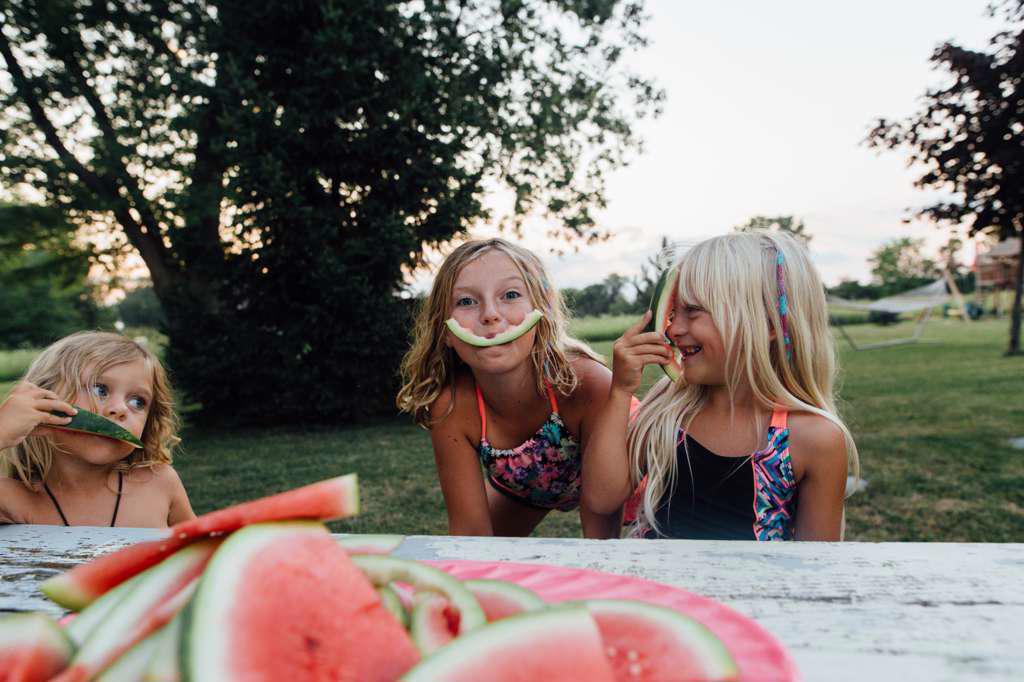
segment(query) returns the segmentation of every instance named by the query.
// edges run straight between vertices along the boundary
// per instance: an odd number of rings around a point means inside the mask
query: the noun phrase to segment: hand
[[[612,388],[635,394],[640,385],[644,366],[648,364],[666,364],[670,361],[671,353],[663,335],[657,332],[646,332],[642,331],[651,319],[652,312],[648,310],[639,322],[628,328],[613,346],[613,367]]]
[[[78,412],[72,405],[62,400],[56,393],[39,387],[27,381],[21,381],[11,392],[0,406],[0,448],[13,447],[23,442],[26,437],[44,435],[51,431],[46,425],[67,425],[72,418],[55,416],[51,411],[59,411],[70,416]]]

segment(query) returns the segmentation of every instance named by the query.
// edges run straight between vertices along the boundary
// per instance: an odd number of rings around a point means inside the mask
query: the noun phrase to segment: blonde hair
[[[676,294],[680,300],[708,311],[724,342],[726,384],[731,402],[742,385],[750,388],[756,405],[766,411],[781,409],[819,414],[838,426],[844,435],[849,471],[859,476],[859,457],[849,429],[838,416],[833,389],[838,370],[823,284],[804,246],[787,233],[756,231],[728,234],[703,241],[681,256]],[[661,501],[671,494],[676,482],[676,447],[679,429],[686,430],[708,401],[709,387],[675,382],[665,378],[650,389],[629,428],[627,441],[634,484],[646,475],[648,480],[638,521],[659,530],[654,516]],[[786,318],[791,347],[787,349],[780,311],[777,269],[780,253],[783,261],[783,279],[788,306]],[[768,425],[757,424],[759,433]]]
[[[151,368],[153,393],[148,416],[141,438],[143,445],[116,464],[115,469],[121,471],[172,463],[171,449],[181,441],[177,436],[179,421],[174,408],[172,392],[166,373],[158,358],[147,348],[121,335],[105,332],[85,331],[72,334],[54,343],[42,351],[31,364],[22,379],[54,392],[71,403],[80,389],[88,389],[103,372],[114,366],[141,359]],[[56,447],[48,438],[29,436],[20,445],[0,451],[0,459],[5,475],[18,478],[27,487],[34,488],[44,481],[52,465]],[[97,411],[97,405],[80,405],[92,411]]]
[[[420,306],[415,320],[412,343],[401,364],[402,386],[395,401],[400,410],[411,413],[416,423],[428,428],[448,415],[431,416],[429,409],[445,387],[450,386],[453,393],[456,369],[463,363],[445,343],[445,322],[450,316],[451,296],[458,275],[467,264],[489,252],[496,251],[508,256],[524,280],[530,303],[544,314],[536,326],[537,332],[530,359],[535,371],[537,390],[543,395],[545,380],[566,397],[576,389],[578,381],[569,356],[584,356],[603,363],[603,359],[584,343],[569,336],[567,330],[568,313],[560,293],[554,288],[540,259],[530,251],[502,239],[469,240],[456,248],[444,261],[440,267],[430,293]],[[448,411],[454,408],[453,399]]]

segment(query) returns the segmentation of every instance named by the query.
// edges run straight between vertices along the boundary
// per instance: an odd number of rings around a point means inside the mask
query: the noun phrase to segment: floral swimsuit
[[[559,414],[555,395],[550,385],[545,384],[552,411],[548,419],[532,437],[517,447],[509,449],[494,448],[486,438],[486,415],[483,397],[477,385],[476,393],[481,423],[481,439],[478,449],[478,455],[490,482],[496,490],[518,501],[537,508],[569,511],[579,506],[581,487],[581,463],[579,443],[569,432]]]

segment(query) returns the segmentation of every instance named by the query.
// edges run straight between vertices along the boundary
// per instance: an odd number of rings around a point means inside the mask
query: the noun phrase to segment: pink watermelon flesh
[[[357,476],[350,474],[208,513],[172,527],[167,538],[136,544],[98,558],[46,581],[41,586],[41,590],[54,601],[69,609],[80,610],[109,590],[162,560],[190,542],[205,537],[230,533],[248,524],[289,519],[314,519],[324,521],[358,514],[359,502]]]
[[[509,617],[474,630],[459,637],[427,658],[401,678],[403,682],[479,682],[483,680],[490,682],[616,682],[604,652],[599,632],[585,608],[557,606]]]
[[[65,668],[72,656],[73,646],[56,622],[41,613],[16,613],[0,616],[0,682],[42,682],[51,678]]]
[[[489,623],[525,611],[542,608],[547,605],[540,597],[530,590],[515,584],[497,580],[467,580],[462,583],[477,599]]]
[[[196,543],[181,550],[140,576],[133,587],[107,614],[99,627],[90,634],[75,654],[70,665],[53,682],[77,682],[91,679],[112,664],[136,644],[163,627],[179,613],[191,597],[197,585],[199,576],[221,541],[216,539]]]
[[[435,594],[426,594],[413,609],[410,621],[410,631],[416,645],[425,656],[454,640],[458,633],[460,620],[459,613],[446,598]]]
[[[399,622],[384,608],[374,588],[322,525],[306,522],[255,524],[230,536],[209,565],[185,617],[182,636],[181,660],[183,679],[225,682],[257,680],[300,682],[311,680],[393,681],[418,661],[420,655]]]
[[[618,600],[593,600],[582,603],[589,611],[597,626],[618,682],[696,682],[727,681],[738,679],[739,671],[724,645],[704,626],[674,610],[634,601]]]

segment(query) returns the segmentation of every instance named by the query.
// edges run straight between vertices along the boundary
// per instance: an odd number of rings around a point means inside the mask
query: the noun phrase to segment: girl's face
[[[684,380],[689,384],[716,386],[725,384],[725,355],[723,339],[709,312],[695,304],[688,303],[676,297],[671,323],[667,330],[667,334],[681,351],[683,356]]]
[[[103,372],[88,387],[80,388],[72,401],[77,405],[96,412],[121,426],[140,439],[147,421],[153,396],[153,382],[152,369],[144,359],[140,359],[112,366]],[[133,445],[103,437],[68,431],[58,431],[53,440],[59,450],[76,456],[90,463],[100,465],[111,465],[129,455],[134,449]]]
[[[449,305],[449,314],[464,328],[480,336],[491,338],[519,324],[534,307],[529,298],[526,284],[512,260],[503,253],[493,250],[485,253],[464,266],[455,280]],[[465,363],[475,370],[500,373],[514,369],[528,358],[536,336],[536,327],[514,341],[503,345],[481,348],[470,345],[460,340],[446,329],[446,344],[454,350]]]

